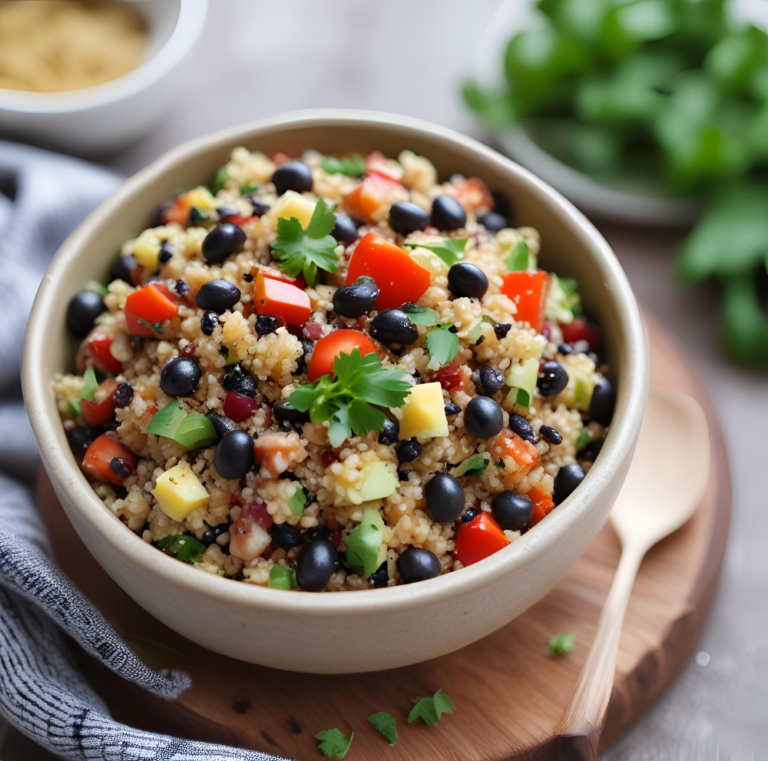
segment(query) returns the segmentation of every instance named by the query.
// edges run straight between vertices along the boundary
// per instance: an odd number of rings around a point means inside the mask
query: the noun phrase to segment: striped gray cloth
[[[49,259],[70,231],[103,198],[117,187],[122,178],[97,166],[25,146],[0,142],[0,387],[0,715],[21,732],[60,757],[75,759],[103,759],[111,761],[167,760],[274,761],[277,757],[261,753],[192,741],[137,730],[114,721],[102,700],[82,677],[72,655],[73,642],[124,679],[171,701],[191,685],[188,677],[180,672],[153,672],[131,650],[99,612],[51,561],[45,532],[32,497],[32,484],[37,464],[37,448],[22,404],[19,380],[21,348],[28,312]]]

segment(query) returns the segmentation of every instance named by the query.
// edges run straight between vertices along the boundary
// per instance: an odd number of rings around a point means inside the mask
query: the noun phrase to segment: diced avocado
[[[505,383],[511,388],[506,398],[515,404],[526,407],[530,407],[534,391],[537,384],[539,365],[539,359],[535,358],[529,358],[523,362],[512,366],[508,371],[505,378]]]
[[[345,541],[348,548],[345,557],[350,566],[361,571],[365,578],[369,578],[386,559],[386,548],[383,544],[384,538],[383,533],[384,523],[378,508],[374,507],[367,507],[364,512],[363,521],[350,532]]]
[[[172,519],[181,522],[185,517],[198,508],[208,503],[209,494],[186,461],[182,461],[161,475],[158,479],[155,487],[152,492],[162,510]]]
[[[288,219],[295,218],[299,221],[303,228],[307,228],[313,214],[316,203],[294,191],[288,190],[283,195],[275,206],[270,210],[269,214],[274,217]]]
[[[399,482],[396,465],[391,462],[386,462],[377,459],[369,463],[361,470],[359,479],[356,484],[356,488],[347,488],[347,497],[352,504],[358,504],[387,497],[397,492],[399,488]]]
[[[406,440],[415,437],[423,439],[448,435],[448,424],[445,412],[445,406],[440,382],[433,382],[414,386],[406,398],[405,403],[402,408],[394,408],[393,411],[400,420],[400,440]]]
[[[416,247],[410,251],[410,256],[422,266],[430,272],[433,277],[443,275],[447,275],[449,268],[448,264],[437,255],[426,248]]]

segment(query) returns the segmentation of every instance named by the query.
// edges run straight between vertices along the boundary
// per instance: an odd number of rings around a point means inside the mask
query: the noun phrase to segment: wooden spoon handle
[[[568,704],[554,734],[563,758],[597,759],[597,750],[612,689],[618,649],[624,617],[631,592],[644,552],[634,547],[623,552],[590,649]]]

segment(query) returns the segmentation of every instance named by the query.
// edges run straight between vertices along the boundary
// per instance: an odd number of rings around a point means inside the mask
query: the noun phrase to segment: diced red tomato
[[[286,153],[282,151],[276,151],[272,156],[272,161],[279,166],[293,159]]]
[[[242,422],[250,417],[259,406],[256,400],[232,391],[228,391],[224,401],[223,410],[225,415],[236,423]]]
[[[408,191],[397,181],[381,174],[372,174],[363,179],[357,186],[344,197],[344,201],[354,216],[367,220],[383,205],[392,205],[397,202],[407,200],[409,196]]]
[[[529,442],[523,439],[515,433],[508,429],[504,429],[491,441],[490,450],[495,460],[510,456],[520,468],[530,470],[538,465],[540,458],[538,450]]]
[[[375,151],[366,156],[366,174],[371,175],[377,175],[395,181],[399,183],[403,176],[403,169],[395,162],[390,162],[381,152]]]
[[[229,214],[221,217],[221,222],[224,222],[234,224],[240,226],[252,220],[253,218],[252,216],[248,216],[237,214]]]
[[[267,532],[273,521],[264,503],[247,503],[242,507],[240,515],[230,529],[230,554],[246,562],[250,562],[261,556],[271,543],[271,535]]]
[[[448,391],[457,390],[463,390],[466,388],[471,375],[469,368],[460,366],[454,364],[450,364],[439,369],[434,377],[438,381],[443,389]]]
[[[455,197],[465,209],[474,211],[480,208],[492,209],[495,205],[493,197],[485,183],[478,178],[472,177],[464,180],[456,186]]]
[[[260,465],[260,475],[267,478],[276,478],[282,473],[288,470],[295,464],[303,461],[307,457],[307,453],[297,433],[268,432],[259,436],[254,443],[254,451],[255,461]]]
[[[127,477],[135,472],[137,464],[136,455],[124,444],[106,432],[98,437],[88,448],[83,459],[82,468],[86,475],[93,480],[104,482],[110,482],[117,485],[122,485]]]
[[[92,400],[81,399],[81,404],[82,414],[89,426],[99,427],[103,426],[114,416],[115,410],[115,405],[114,396],[119,384],[114,378],[109,378],[101,383],[96,389]]]
[[[135,291],[127,297],[124,309],[128,333],[143,337],[156,337],[155,331],[139,322],[139,318],[151,324],[171,319],[178,314],[178,306],[172,297],[167,287],[163,283],[153,282]]]
[[[430,286],[431,282],[430,272],[419,264],[403,250],[375,233],[371,232],[364,236],[357,246],[350,261],[346,284],[353,283],[359,276],[372,276],[380,290],[375,306],[379,311],[398,307],[407,302],[417,302]]]
[[[510,272],[503,277],[501,292],[517,305],[516,321],[529,323],[537,332],[541,332],[544,325],[544,313],[550,282],[550,275],[543,271],[532,272],[526,271]]]
[[[95,328],[84,341],[76,359],[77,370],[82,373],[89,366],[93,366],[95,370],[113,375],[117,375],[123,371],[122,363],[111,355],[110,348],[113,340],[113,336]]]
[[[164,225],[175,223],[183,227],[186,226],[189,214],[189,207],[183,203],[183,194],[161,212],[161,220]]]
[[[376,352],[376,348],[370,339],[359,331],[351,329],[342,329],[333,332],[320,339],[315,345],[308,369],[309,381],[314,382],[322,376],[333,372],[333,364],[336,357],[343,353],[350,355],[355,348],[359,349],[362,355]]]
[[[257,314],[284,318],[287,324],[300,326],[304,324],[312,311],[309,297],[302,289],[288,283],[260,273],[256,280],[253,303]]]
[[[530,526],[535,525],[554,509],[555,505],[552,496],[534,486],[526,495],[533,501],[533,510],[530,522]]]
[[[584,340],[588,342],[592,350],[599,349],[601,342],[601,331],[597,326],[588,322],[586,318],[582,317],[577,317],[570,323],[561,323],[560,326],[565,343],[572,344],[580,340]]]
[[[468,523],[460,523],[457,531],[454,557],[460,561],[464,566],[469,566],[486,558],[509,545],[510,541],[496,521],[487,512],[481,512],[478,516]]]

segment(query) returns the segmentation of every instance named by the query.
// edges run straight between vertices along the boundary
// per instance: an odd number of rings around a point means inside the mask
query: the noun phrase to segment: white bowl
[[[131,4],[145,18],[149,32],[149,48],[147,60],[138,68],[119,78],[94,87],[62,93],[42,93],[0,89],[0,131],[6,135],[83,155],[96,155],[115,150],[139,138],[157,121],[171,101],[170,97],[183,77],[182,64],[196,43],[204,26],[207,10],[207,0],[135,0]]]

